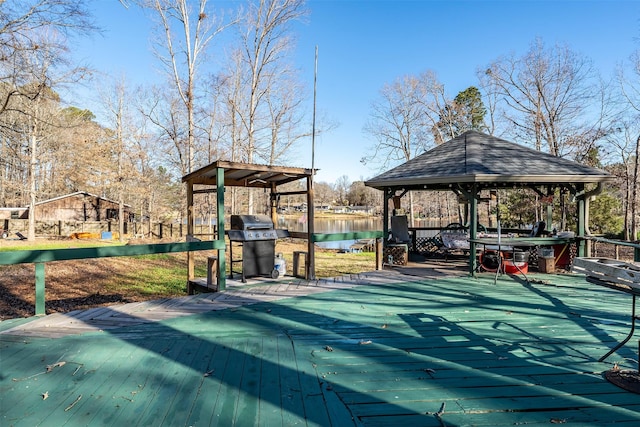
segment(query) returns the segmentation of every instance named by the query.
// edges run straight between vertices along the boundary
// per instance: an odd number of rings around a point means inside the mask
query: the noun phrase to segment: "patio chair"
[[[385,243],[383,251],[383,265],[385,262],[389,265],[406,265],[408,261],[409,256],[412,246],[412,240],[409,233],[407,217],[405,215],[391,216],[391,231],[389,240]]]
[[[537,221],[532,228],[530,235],[530,237],[539,237],[545,234],[546,224],[544,221]]]
[[[410,245],[412,241],[409,231],[408,226],[408,220],[406,215],[391,216],[391,227],[392,243],[402,243]]]

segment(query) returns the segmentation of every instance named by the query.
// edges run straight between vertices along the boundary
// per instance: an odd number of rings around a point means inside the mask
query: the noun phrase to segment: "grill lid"
[[[230,230],[266,230],[273,229],[273,223],[271,219],[268,215],[232,215],[230,221]]]

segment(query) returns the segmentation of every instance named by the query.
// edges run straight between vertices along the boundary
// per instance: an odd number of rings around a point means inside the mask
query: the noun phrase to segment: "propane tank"
[[[282,277],[282,276],[286,275],[286,262],[284,258],[282,253],[278,253],[275,258],[274,268],[278,271],[278,277]]]

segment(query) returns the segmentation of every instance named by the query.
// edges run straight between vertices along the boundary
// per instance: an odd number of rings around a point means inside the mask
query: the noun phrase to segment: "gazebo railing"
[[[589,252],[589,256],[596,257],[610,255],[607,253],[603,253],[599,248],[600,245],[613,245],[613,255],[614,259],[621,259],[621,254],[620,250],[623,248],[629,248],[633,250],[633,258],[634,262],[640,262],[640,241],[636,241],[634,242],[610,239],[594,236],[589,236],[585,238],[591,242],[591,249]]]

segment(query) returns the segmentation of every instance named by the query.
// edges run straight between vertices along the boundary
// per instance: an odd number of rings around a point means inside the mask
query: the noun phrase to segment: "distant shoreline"
[[[377,218],[381,217],[379,215],[369,214],[357,212],[347,213],[336,213],[323,211],[321,212],[314,212],[314,218],[323,218],[346,219],[356,219]],[[277,215],[284,217],[284,218],[297,219],[308,213],[306,212],[296,212],[292,213],[280,213]]]

